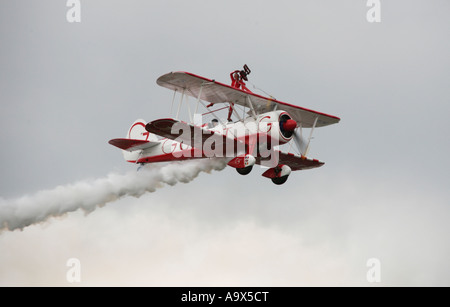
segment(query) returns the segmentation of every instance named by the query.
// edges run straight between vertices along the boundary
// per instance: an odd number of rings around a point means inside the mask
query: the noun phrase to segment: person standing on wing
[[[244,70],[236,70],[230,73],[230,77],[232,82],[231,85],[233,87],[244,90],[244,91],[251,92],[246,86],[245,82],[242,80],[248,81],[247,75],[251,72],[247,65],[244,65]]]
[[[251,72],[247,65],[245,64],[243,68],[245,69],[241,70],[236,70],[230,73],[230,77],[232,82],[230,86],[239,89],[252,93],[246,86],[245,82],[242,80],[248,81],[247,75]],[[234,103],[231,103],[228,114],[228,121],[231,122],[231,116],[233,111]]]

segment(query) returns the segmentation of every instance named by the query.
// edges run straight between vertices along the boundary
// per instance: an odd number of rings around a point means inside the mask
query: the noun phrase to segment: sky
[[[137,167],[124,161],[120,150],[108,144],[108,140],[123,136],[138,117],[149,121],[170,116],[172,92],[155,84],[158,77],[172,71],[187,71],[228,84],[230,72],[246,64],[251,68],[250,82],[279,100],[340,117],[338,124],[315,130],[309,155],[326,163],[322,168],[292,173],[285,185],[277,186],[260,175],[264,170],[255,167],[250,175],[241,176],[231,167],[196,174],[185,183],[168,181],[137,197],[126,196],[90,210],[79,210],[17,230],[0,232],[0,286],[450,286],[449,241],[450,195],[447,178],[449,169],[448,116],[450,112],[450,3],[445,0],[420,1],[416,0],[381,1],[381,22],[369,23],[366,17],[369,8],[365,0],[273,1],[125,1],[113,0],[81,1],[81,22],[68,23],[66,0],[6,0],[0,2],[0,141],[3,145],[0,158],[0,205],[48,191],[98,182],[109,176],[132,173]],[[67,260],[79,259],[81,282],[69,283]],[[379,282],[370,282],[368,259],[379,259]]]

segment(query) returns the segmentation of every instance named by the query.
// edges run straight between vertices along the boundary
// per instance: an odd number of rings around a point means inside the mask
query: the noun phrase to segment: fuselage
[[[161,162],[199,158],[218,157],[233,158],[240,155],[247,154],[251,154],[257,157],[266,157],[273,151],[276,146],[284,144],[292,140],[292,131],[287,131],[283,130],[283,125],[287,120],[291,118],[287,112],[283,111],[274,111],[261,114],[255,117],[250,116],[241,121],[224,123],[211,123],[196,125],[202,129],[203,136],[194,135],[182,136],[176,139],[163,138],[159,139],[155,136],[145,130],[145,123],[135,123],[130,129],[127,136],[129,138],[150,140],[159,143],[152,147],[132,152],[124,151],[124,156],[127,161],[133,163],[146,163]]]

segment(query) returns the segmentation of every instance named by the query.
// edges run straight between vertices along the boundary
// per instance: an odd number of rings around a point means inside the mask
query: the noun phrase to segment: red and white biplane
[[[231,72],[231,86],[187,72],[172,72],[157,78],[157,84],[174,91],[172,107],[177,93],[182,94],[177,109],[175,119],[165,118],[152,121],[137,120],[131,125],[126,138],[111,139],[109,143],[123,150],[125,160],[132,163],[141,164],[203,158],[226,158],[229,166],[236,168],[237,172],[242,175],[247,175],[256,163],[268,168],[262,175],[270,179],[276,184],[284,184],[291,172],[319,167],[325,163],[306,157],[314,129],[340,122],[338,117],[307,109],[253,93],[246,86],[247,77],[251,72],[246,64],[243,69]],[[178,119],[183,100],[188,111],[189,123]],[[188,101],[188,95],[196,99],[195,109],[193,112]],[[304,127],[310,129],[309,137],[305,140],[302,135]],[[288,152],[281,152],[280,145],[290,144]],[[296,143],[298,155],[291,153],[292,143]],[[198,115],[198,106],[203,106],[207,111]],[[219,111],[225,112],[226,116],[220,117]],[[205,121],[205,117],[212,117],[211,121]]]

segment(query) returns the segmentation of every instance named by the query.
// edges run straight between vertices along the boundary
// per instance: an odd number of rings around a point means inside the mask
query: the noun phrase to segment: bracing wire
[[[267,96],[275,100],[277,100],[274,96],[270,94],[258,87],[254,84],[252,82],[248,81],[248,83],[250,83],[254,89],[261,91],[263,93]]]

